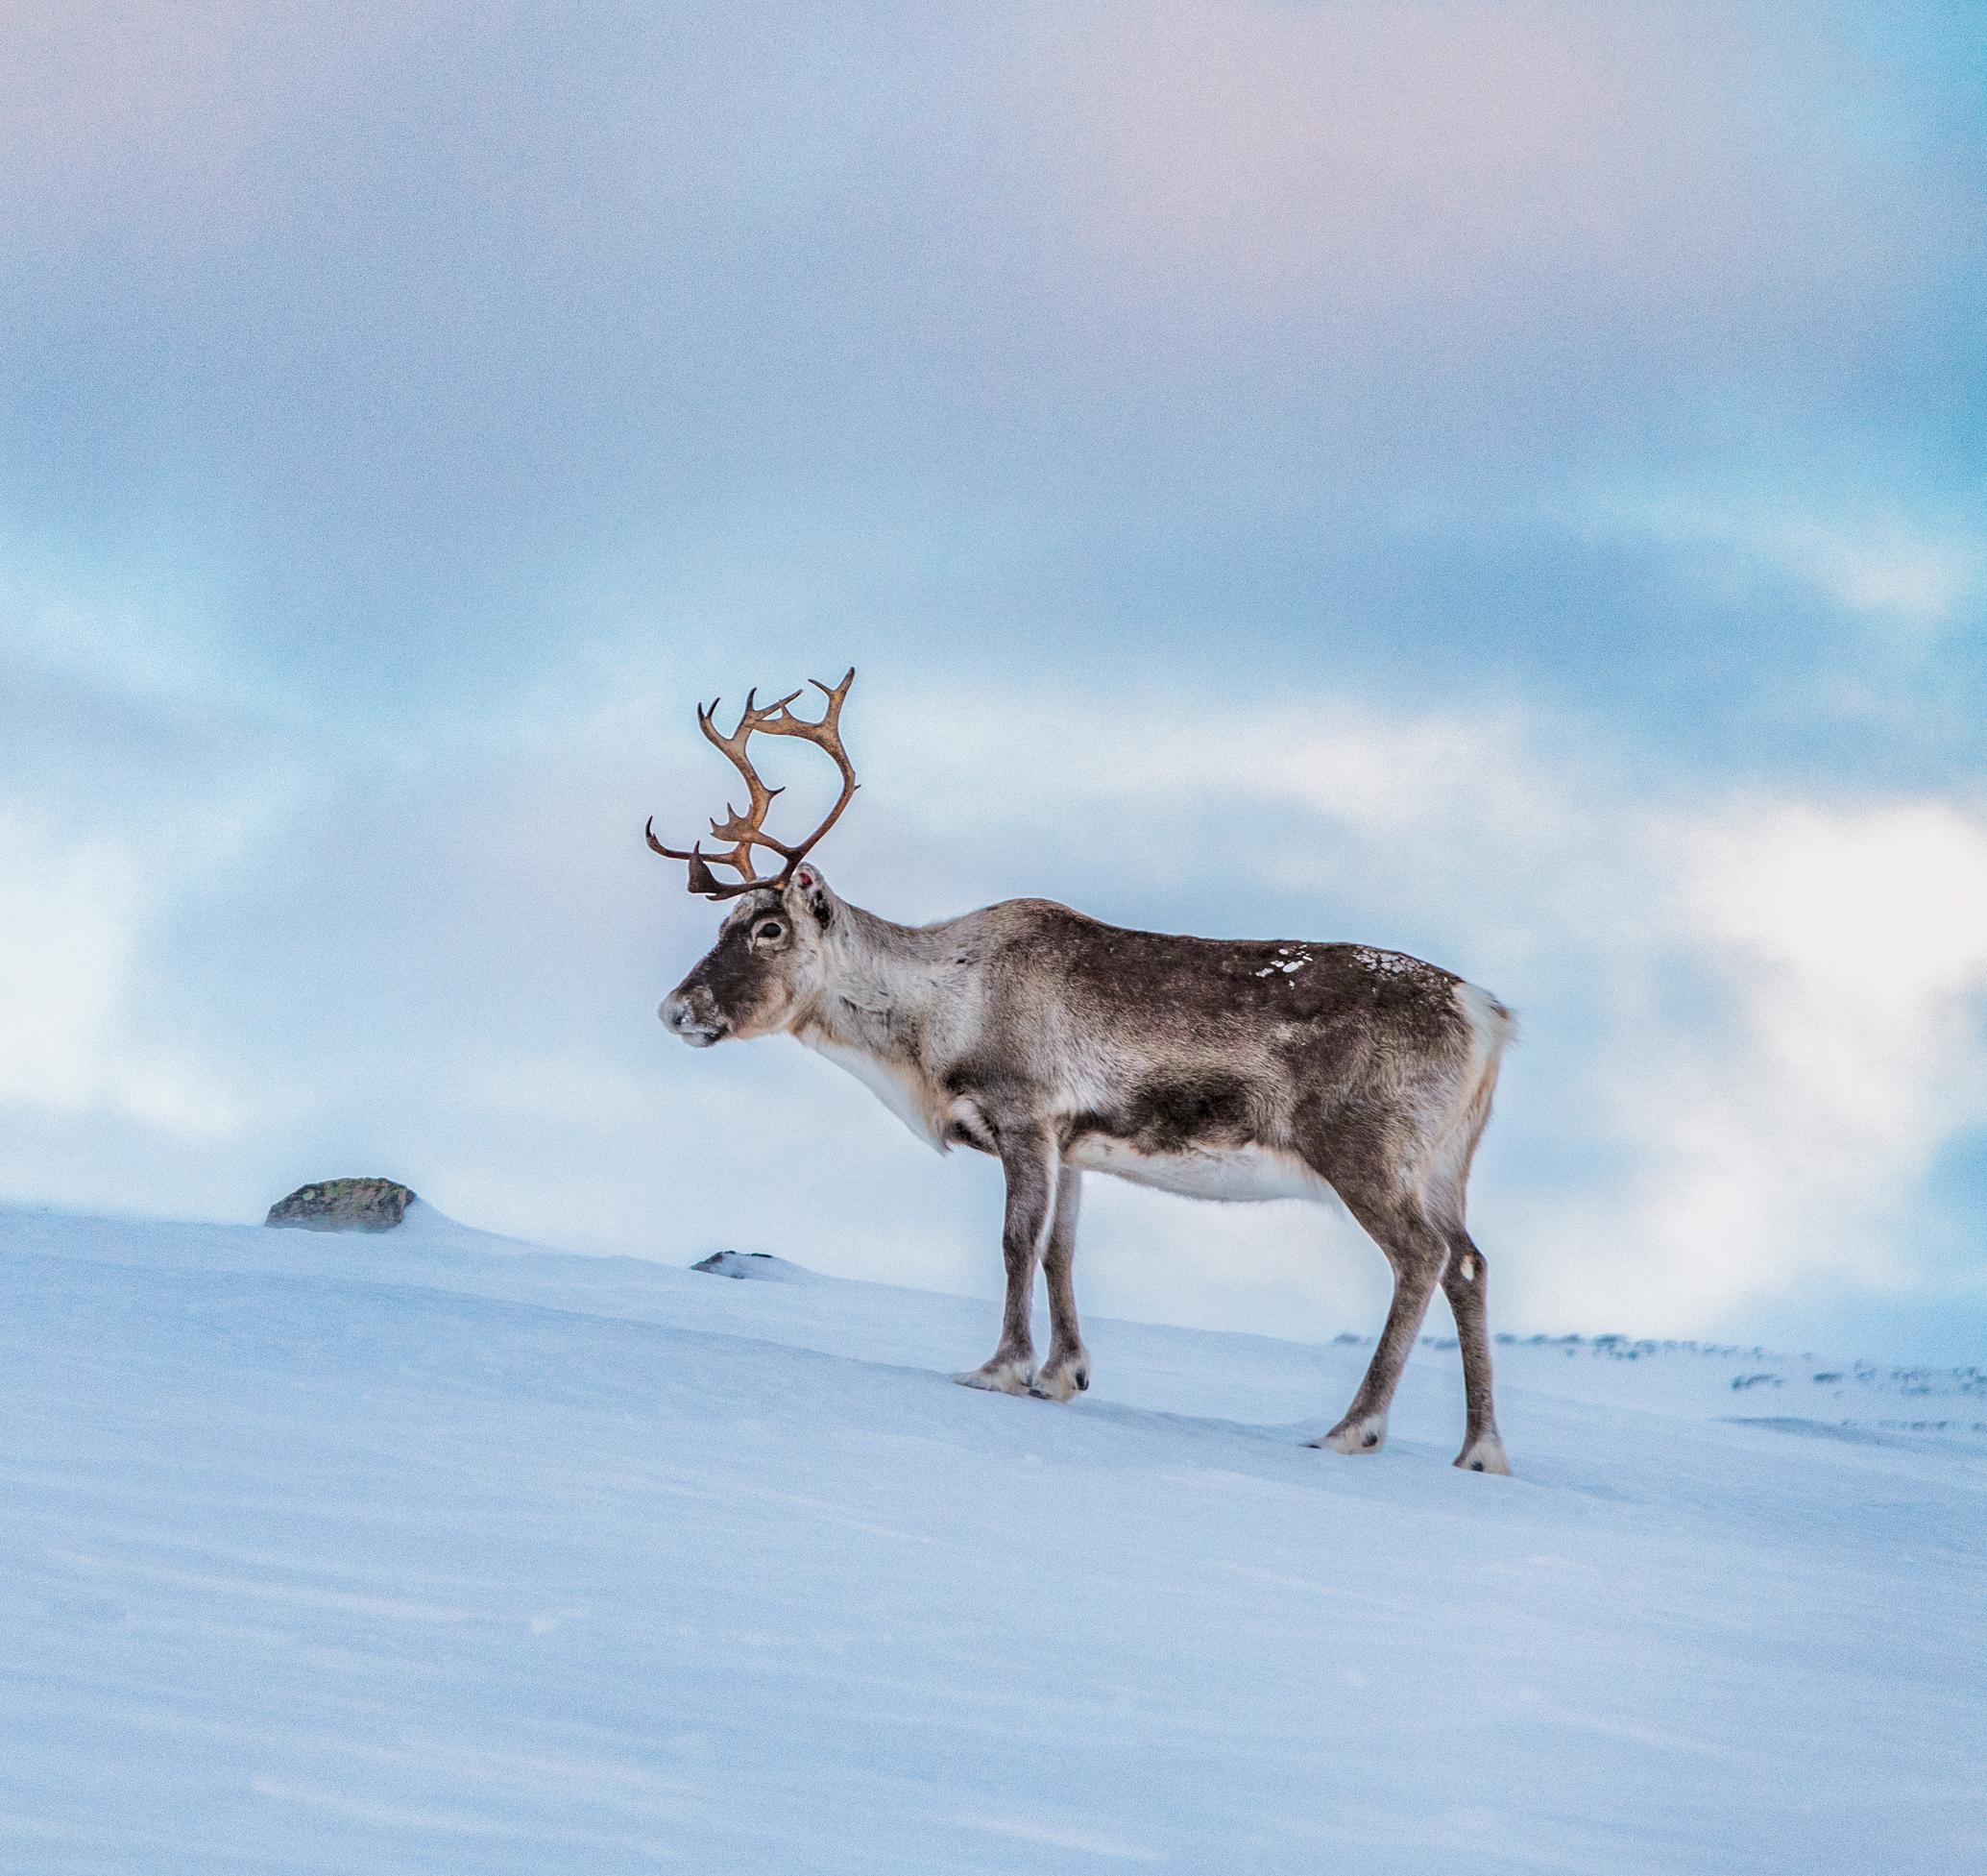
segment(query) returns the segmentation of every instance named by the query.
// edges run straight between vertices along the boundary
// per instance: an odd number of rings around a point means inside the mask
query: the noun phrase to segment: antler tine
[[[698,843],[686,853],[667,848],[655,839],[651,819],[647,831],[648,844],[661,855],[690,862],[690,890],[710,898],[729,898],[760,887],[784,888],[802,860],[837,820],[859,786],[839,737],[839,710],[856,674],[853,666],[836,687],[809,680],[828,699],[824,715],[817,722],[791,716],[789,706],[802,694],[798,689],[763,707],[756,704],[756,687],[749,692],[738,724],[728,736],[717,729],[715,718],[722,697],[697,709],[697,721],[704,736],[725,755],[745,781],[749,796],[744,814],[728,803],[725,820],[711,820],[712,837],[734,843],[729,850],[704,856]],[[794,737],[815,743],[831,756],[842,775],[842,792],[825,818],[805,841],[792,846],[764,832],[764,820],[773,801],[784,790],[767,786],[759,777],[747,754],[748,740],[755,733]],[[777,878],[757,876],[750,862],[755,845],[778,854],[786,864]],[[735,884],[721,884],[709,872],[709,864],[722,865],[740,875]]]
[[[823,694],[828,700],[828,711],[824,721],[832,724],[837,722],[840,708],[855,676],[855,668],[851,667],[841,681],[832,688],[823,684],[819,680],[810,679],[810,683]]]
[[[714,897],[730,896],[736,891],[744,890],[745,887],[726,888],[710,872],[707,857],[702,855],[699,845],[694,844],[691,850],[681,851],[668,848],[655,837],[651,816],[645,827],[647,844],[657,853],[663,857],[689,862],[689,889],[693,893]],[[713,856],[724,864],[721,856]]]
[[[789,717],[779,724],[766,726],[774,733],[791,735],[812,743],[832,757],[841,773],[843,786],[838,798],[816,829],[796,846],[780,848],[788,863],[784,876],[788,878],[808,852],[831,830],[848,805],[859,786],[839,736],[839,713],[856,673],[852,666],[838,684],[831,687],[813,679],[808,680],[827,698],[823,718],[814,723]]]

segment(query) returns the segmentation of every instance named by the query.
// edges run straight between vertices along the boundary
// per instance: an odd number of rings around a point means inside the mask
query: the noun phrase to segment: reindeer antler
[[[721,697],[696,711],[701,733],[732,762],[747,785],[748,800],[744,814],[727,803],[726,819],[710,822],[714,839],[733,842],[729,850],[703,855],[699,841],[687,852],[667,848],[655,838],[651,817],[646,832],[647,843],[661,856],[689,862],[689,890],[715,900],[732,897],[761,887],[783,888],[805,857],[836,821],[859,787],[840,741],[839,711],[856,673],[853,667],[835,687],[809,680],[828,699],[823,718],[815,722],[792,716],[788,707],[802,694],[798,690],[766,706],[756,706],[756,688],[749,693],[739,723],[728,737],[715,728],[715,716]],[[747,742],[754,733],[793,737],[815,743],[832,757],[842,774],[841,793],[824,820],[801,843],[789,845],[764,832],[765,816],[781,790],[767,787],[757,774],[746,752]],[[778,854],[786,864],[777,877],[761,877],[753,870],[751,849],[757,845]],[[723,865],[740,875],[736,884],[719,883],[709,869],[712,864]]]

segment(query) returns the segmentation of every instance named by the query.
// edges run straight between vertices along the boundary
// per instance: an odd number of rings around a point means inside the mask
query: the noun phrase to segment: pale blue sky
[[[733,1239],[857,1275],[990,1288],[996,1198],[986,1169],[931,1157],[851,1084],[783,1043],[691,1057],[651,1013],[715,921],[639,842],[649,811],[688,831],[726,778],[693,735],[693,699],[861,666],[846,726],[867,786],[821,859],[845,893],[911,920],[1039,891],[1132,924],[1398,943],[1491,985],[1526,1017],[1477,1190],[1502,1327],[1691,1333],[1959,1360],[1987,1349],[1987,164],[1979,16],[1968,7],[1411,5],[504,8],[217,5],[12,12],[0,25],[0,1197],[245,1217],[306,1176],[390,1170],[473,1223],[676,1259]],[[1111,1193],[1091,1205],[1084,1283],[1093,1307],[1307,1333],[1373,1324],[1381,1273],[1343,1222]]]

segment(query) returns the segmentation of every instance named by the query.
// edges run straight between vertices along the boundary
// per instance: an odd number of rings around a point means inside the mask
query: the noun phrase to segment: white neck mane
[[[957,1028],[960,1016],[959,977],[951,943],[942,929],[901,926],[845,905],[825,945],[823,985],[790,1029],[797,1039],[858,1078],[916,1134],[940,1151],[946,1151],[947,1097],[932,1079],[935,1045]]]

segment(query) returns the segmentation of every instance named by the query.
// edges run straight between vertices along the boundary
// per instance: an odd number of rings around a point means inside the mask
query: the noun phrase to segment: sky
[[[695,733],[694,703],[860,670],[843,724],[864,789],[817,858],[843,896],[910,923],[1032,894],[1143,928],[1395,945],[1490,986],[1522,1016],[1471,1194],[1497,1328],[1672,1335],[1945,1363],[1987,1356],[1987,50],[1965,5],[1104,4],[929,6],[189,4],[0,10],[0,1199],[244,1220],[305,1179],[383,1172],[489,1230],[678,1262],[728,1244],[858,1277],[996,1294],[1000,1181],[975,1155],[933,1156],[855,1083],[785,1039],[691,1053],[653,1014],[718,922],[640,834],[693,835],[732,776]],[[1087,1201],[1078,1292],[1093,1311],[1308,1337],[1378,1328],[1386,1271],[1347,1219],[1312,1206],[1207,1206],[1114,1184]],[[830,766],[797,746],[781,770],[798,821]]]

